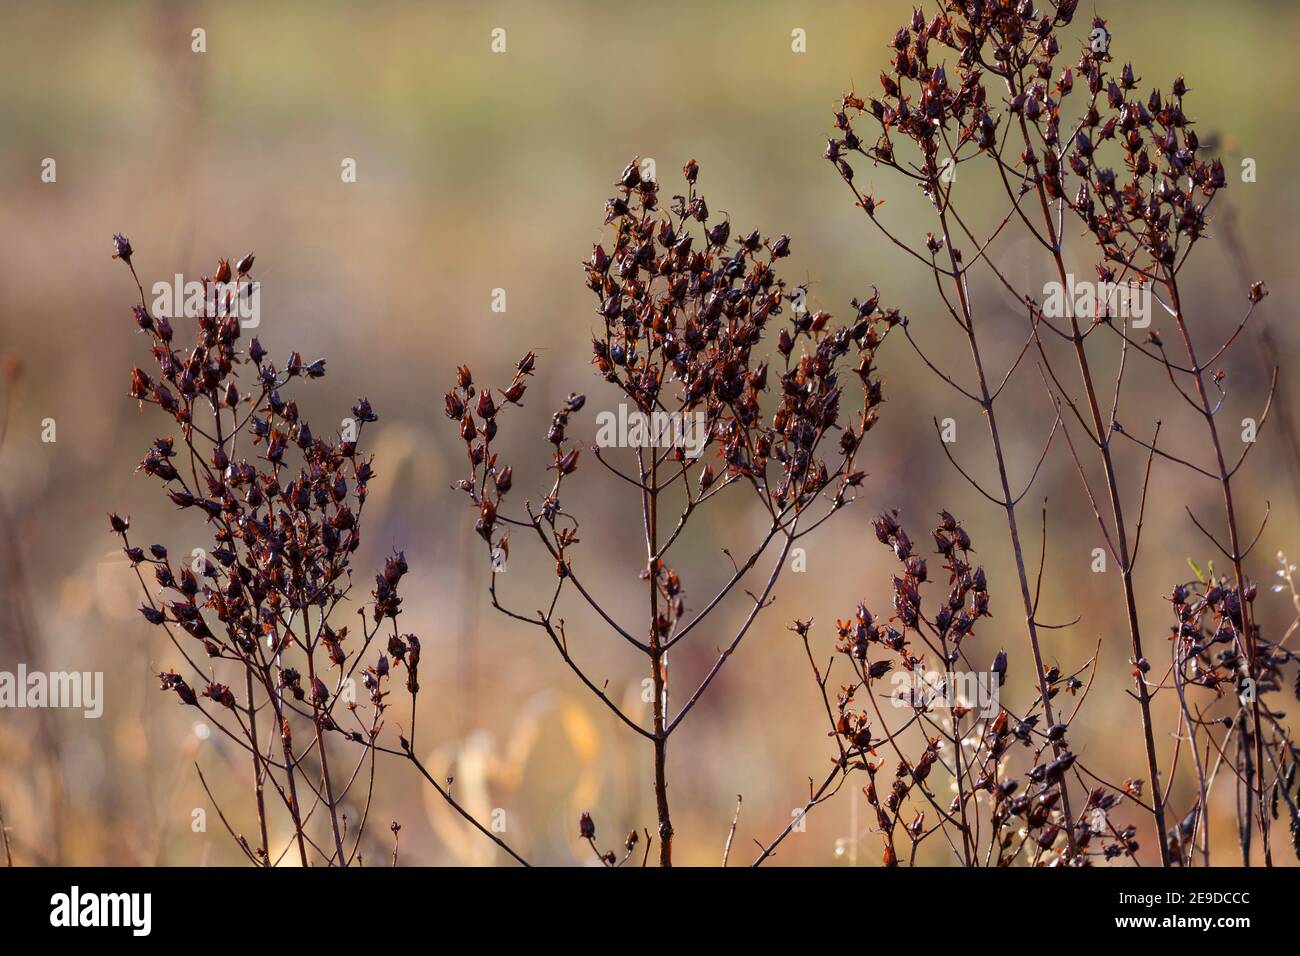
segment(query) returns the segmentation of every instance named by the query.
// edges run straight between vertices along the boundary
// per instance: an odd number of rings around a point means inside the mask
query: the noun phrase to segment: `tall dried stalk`
[[[1018,202],[982,240],[969,233],[954,201],[954,180],[944,170],[955,168],[960,147],[975,138],[977,126],[972,123],[986,96],[977,74],[950,89],[944,68],[928,66],[930,41],[952,42],[953,25],[941,15],[927,24],[918,10],[910,24],[895,35],[892,73],[882,74],[883,101],[872,100],[870,108],[854,93],[845,94],[835,120],[840,136],[829,140],[825,154],[853,193],[858,207],[886,238],[930,269],[942,304],[968,344],[974,387],[969,390],[940,368],[925,354],[906,328],[907,339],[931,371],[979,408],[987,421],[991,451],[998,475],[998,489],[991,493],[971,477],[941,442],[941,446],[955,468],[978,492],[1004,512],[1017,571],[1026,627],[1047,722],[1055,724],[1037,620],[1037,599],[1031,587],[1016,508],[1030,489],[1049,450],[1061,418],[1056,418],[1032,473],[1019,493],[1013,491],[995,408],[996,400],[1019,367],[1033,339],[1032,333],[1012,364],[993,386],[982,355],[967,275],[987,257],[987,250],[1018,211]],[[919,187],[934,206],[939,234],[929,233],[923,250],[914,248],[881,221],[875,196],[863,193],[854,182],[855,173],[845,156],[854,152],[905,177]],[[951,224],[960,223],[977,250],[969,258],[954,245]],[[898,155],[891,131],[915,145],[920,161],[912,164]],[[880,133],[869,142],[854,132],[854,119],[864,119],[879,126]],[[960,139],[954,145],[946,130],[949,117],[961,124]],[[1068,788],[1062,787],[1062,807],[1067,817],[1073,818]],[[1065,754],[1062,745],[1053,743],[1058,759]],[[1073,848],[1073,830],[1067,828],[1067,839]],[[947,166],[941,149],[953,160]]]
[[[1150,785],[1150,807],[1163,865],[1179,862],[1170,850],[1180,833],[1168,829],[1164,808],[1179,755],[1176,747],[1167,781],[1160,771],[1151,701],[1166,685],[1148,678],[1151,666],[1143,648],[1134,575],[1153,461],[1160,456],[1219,482],[1224,502],[1228,545],[1209,535],[1233,565],[1232,619],[1242,663],[1240,678],[1250,686],[1249,733],[1241,726],[1247,818],[1256,817],[1267,863],[1272,861],[1264,809],[1264,758],[1287,746],[1285,733],[1266,743],[1258,694],[1277,661],[1260,657],[1250,607],[1255,592],[1242,567],[1252,545],[1242,548],[1231,480],[1252,446],[1229,468],[1215,417],[1225,398],[1220,370],[1210,376],[1221,395],[1214,401],[1206,377],[1245,327],[1250,310],[1209,361],[1198,361],[1177,281],[1193,245],[1204,236],[1209,202],[1225,184],[1222,164],[1197,157],[1199,143],[1183,110],[1184,81],[1142,100],[1133,93],[1140,82],[1129,65],[1113,78],[1106,71],[1110,39],[1104,19],[1095,18],[1076,65],[1056,73],[1060,29],[1071,23],[1077,3],[1063,0],[1040,13],[1032,3],[1000,4],[945,0],[928,22],[919,9],[893,39],[892,71],[881,75],[883,97],[865,102],[855,92],[845,95],[827,152],[867,216],[894,243],[928,266],[948,312],[970,340],[976,386],[965,388],[922,353],[926,366],[985,411],[1002,492],[979,491],[1006,511],[1029,621],[1031,647],[1038,647],[1016,522],[992,402],[1034,344],[1060,426],[1107,547],[1120,570]],[[1119,423],[1121,395],[1130,349],[1158,361],[1179,393],[1204,421],[1216,464],[1203,469],[1158,447],[1160,421],[1148,443]],[[1158,291],[1155,298],[1174,321],[1187,357],[1185,366],[1170,360],[1157,330],[1144,345],[1130,337],[1128,315],[1104,292],[1077,310],[1063,246],[1067,211],[1088,227],[1103,254],[1099,288],[1113,290],[1128,282]],[[966,275],[982,262],[993,279],[1025,304],[1030,338],[992,395],[974,337]],[[923,253],[881,223],[876,197],[860,192],[846,156],[856,153],[915,182],[934,205],[941,233],[929,236]],[[1011,222],[1018,222],[1043,249],[1066,303],[1066,328],[1058,327],[1031,290],[1017,289],[989,253]],[[991,159],[1007,202],[1005,215],[989,230],[978,233],[954,205],[958,169],[979,158]],[[1122,435],[1144,448],[1145,465],[1137,483],[1137,518],[1131,539],[1112,440]],[[1104,411],[1087,339],[1104,326],[1121,338],[1109,416]],[[1104,518],[1062,414],[1066,408],[1096,449],[1107,487],[1108,518]],[[1076,402],[1058,373],[1044,329],[1068,344],[1084,396]],[[1077,75],[1089,96],[1075,119],[1062,118]],[[1098,156],[1118,148],[1130,179],[1122,183]],[[866,116],[879,126],[879,135],[866,142],[854,132],[853,119]],[[1205,804],[1203,761],[1197,751],[1198,805]],[[898,154],[898,144],[911,141],[919,159]],[[1256,282],[1249,295],[1252,310],[1265,293]],[[1184,647],[1180,667],[1199,654],[1200,648]],[[999,103],[990,94],[989,76],[1003,88]],[[1038,215],[1026,213],[1024,199],[1032,194]],[[957,250],[954,240],[970,242],[973,255]],[[943,290],[949,281],[955,288],[956,307]],[[1243,840],[1243,860],[1249,860],[1249,827]],[[950,54],[956,60],[951,80],[944,62]],[[1271,407],[1276,371],[1260,425]],[[1182,701],[1184,674],[1174,678]],[[1195,720],[1184,704],[1184,727]],[[1178,384],[1190,378],[1194,397]]]
[[[874,373],[875,350],[900,317],[896,310],[879,311],[876,296],[853,304],[857,315],[851,326],[831,326],[829,314],[804,307],[805,289],[789,291],[774,269],[789,252],[789,237],[766,240],[756,231],[732,239],[730,220],[713,220],[695,185],[699,169],[693,161],[685,166],[686,191],[661,212],[658,183],[642,176],[636,160],[619,177],[617,194],[606,203],[606,224],[615,227],[612,253],[596,245],[585,271],[602,323],[591,344],[596,369],[638,420],[696,421],[699,440],[691,458],[681,441],[647,442],[626,436],[619,441],[634,470],[621,469],[599,434],[592,454],[611,480],[639,499],[644,534],[647,610],[644,639],[638,637],[586,586],[571,558],[579,539],[579,521],[560,501],[578,465],[580,450],[567,434],[573,416],[588,403],[575,392],[552,417],[547,434],[555,478],[538,507],[526,501],[521,516],[508,516],[501,507],[513,484],[513,469],[499,462],[495,437],[502,410],[520,403],[536,361],[531,352],[521,360],[499,403],[463,366],[444,406],[465,444],[470,474],[458,483],[478,515],[476,526],[492,561],[489,591],[494,608],[543,632],[584,686],[630,730],[650,742],[661,866],[672,865],[674,832],[668,799],[668,741],[700,700],[771,599],[792,547],[847,504],[865,475],[855,467],[862,440],[876,420],[883,393]],[[750,489],[770,524],[742,562],[731,557],[734,574],[697,612],[687,615],[682,579],[665,560],[701,507],[734,486]],[[566,588],[610,630],[646,658],[653,692],[650,728],[622,710],[572,657],[558,605]],[[711,617],[770,549],[776,552],[760,590],[746,590],[742,621],[682,706],[672,713],[667,691],[668,652]],[[498,598],[498,578],[513,528],[538,541],[545,558],[554,561],[556,584],[543,609],[531,615],[512,610]],[[841,411],[843,362],[853,354],[864,400],[852,418]],[[769,357],[761,349],[775,337],[777,395],[769,397]],[[584,814],[579,835],[594,840],[594,822]],[[614,852],[598,853],[608,865],[618,865]],[[774,334],[775,317],[789,317]]]
[[[454,810],[513,859],[526,863],[504,840],[470,815],[414,754],[420,640],[396,627],[402,603],[398,587],[408,568],[401,552],[387,559],[368,602],[357,609],[361,646],[344,647],[350,628],[336,624],[352,594],[351,559],[357,548],[373,461],[358,450],[360,433],[378,418],[365,398],[358,400],[337,435],[319,438],[283,391],[294,382],[322,378],[325,359],[307,363],[294,351],[282,369],[272,363],[256,337],[243,349],[237,296],[244,294],[254,262],[250,255],[232,267],[224,258],[204,282],[202,314],[185,318],[150,315],[127,239],[115,236],[115,256],[129,266],[141,299],[132,312],[140,332],[149,336],[157,372],[132,369],[130,395],[142,406],[155,405],[179,428],[180,444],[172,436],[156,437],[137,470],[159,481],[174,506],[205,521],[214,542],[191,562],[175,564],[166,545],[134,546],[130,520],[114,514],[109,519],[146,597],[141,615],[163,630],[188,669],[184,674],[171,669],[159,673],[160,687],[203,714],[211,726],[248,754],[258,836],[251,845],[199,775],[219,817],[251,864],[272,867],[292,851],[301,865],[347,866],[364,859],[363,839],[371,810],[378,753],[408,761]],[[391,675],[403,668],[411,720],[394,747],[384,743]],[[292,840],[281,850],[269,845],[275,801],[292,825]],[[342,815],[343,800],[359,785],[366,789],[359,822]],[[195,328],[193,347],[177,348],[172,319]],[[369,693],[368,707],[355,699],[357,677]],[[310,743],[295,745],[295,731],[310,727]],[[263,733],[258,716],[269,712],[270,724]],[[146,584],[144,571],[153,573],[157,593]],[[331,757],[348,761],[340,774]],[[242,683],[243,701],[231,687]]]

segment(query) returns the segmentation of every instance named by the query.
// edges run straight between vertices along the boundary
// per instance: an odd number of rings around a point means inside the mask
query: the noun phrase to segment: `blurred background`
[[[7,395],[0,461],[0,669],[104,671],[106,704],[99,721],[56,709],[0,711],[0,804],[17,864],[225,864],[243,859],[212,813],[193,766],[200,764],[237,829],[252,832],[243,756],[157,690],[156,671],[177,665],[175,651],[137,615],[138,585],[109,532],[106,511],[131,514],[136,543],[163,542],[182,555],[208,541],[133,470],[162,421],[127,398],[129,368],[149,360],[129,314],[136,292],[126,269],[110,259],[113,232],[129,235],[143,283],[212,273],[218,258],[254,253],[262,287],[260,339],[278,362],[292,349],[328,360],[328,377],[294,393],[320,434],[366,394],[381,417],[368,442],[377,457],[360,571],[401,547],[411,567],[402,626],[424,640],[421,749],[476,814],[505,809],[508,840],[536,863],[595,862],[577,837],[577,813],[592,811],[602,845],[655,822],[648,749],[581,689],[544,638],[491,612],[485,591],[488,575],[463,496],[452,490],[464,453],[440,406],[457,362],[498,384],[528,348],[540,356],[528,403],[504,431],[518,496],[539,497],[546,416],[570,390],[587,391],[593,411],[613,403],[589,365],[588,333],[596,319],[579,264],[602,237],[603,204],[621,167],[635,156],[653,158],[666,197],[679,190],[682,163],[700,161],[699,191],[740,230],[792,236],[784,276],[840,319],[873,286],[910,316],[919,343],[964,378],[967,358],[925,273],[871,229],[822,153],[842,90],[874,91],[893,31],[911,16],[908,2],[530,3],[37,3],[7,2],[0,40],[0,339]],[[930,419],[956,419],[958,461],[983,480],[993,476],[984,426],[896,335],[880,353],[888,403],[866,446],[869,475],[858,502],[807,542],[807,572],[784,575],[769,609],[671,743],[670,789],[680,862],[716,865],[740,794],[744,796],[731,863],[746,862],[786,825],[835,750],[790,619],[816,617],[819,650],[829,657],[835,616],[848,617],[860,599],[885,613],[894,561],[869,533],[873,512],[897,507],[916,540],[925,540],[941,507],[964,519],[992,582],[994,618],[979,630],[973,655],[1011,654],[1010,700],[1027,703],[1030,662],[1003,517],[944,461]],[[1293,377],[1297,180],[1296,5],[1181,1],[1105,4],[1117,63],[1133,59],[1144,90],[1186,73],[1199,133],[1225,158],[1230,186],[1211,233],[1241,240],[1203,244],[1187,279],[1203,351],[1215,348],[1241,318],[1248,278],[1264,278],[1271,294],[1227,361],[1226,431],[1259,412],[1268,391],[1266,327],[1283,362],[1279,402],[1237,484],[1247,538],[1271,505],[1272,518],[1251,559],[1260,622],[1276,637],[1295,616],[1288,593],[1274,593],[1277,551],[1300,552],[1294,445],[1285,426],[1300,413]],[[1045,655],[1068,673],[1101,649],[1097,682],[1071,736],[1085,761],[1112,781],[1145,776],[1116,574],[1089,571],[1100,535],[1064,446],[1055,446],[1021,511],[1027,538],[1037,543],[1042,499],[1050,511],[1042,618],[1080,623],[1045,635]],[[1156,462],[1137,579],[1151,656],[1167,660],[1168,589],[1215,555],[1183,509],[1221,526],[1217,485]],[[376,863],[391,851],[388,821],[400,821],[403,863],[498,864],[506,858],[448,814],[405,766],[381,766],[372,823]],[[634,616],[643,592],[625,536],[637,534],[637,506],[591,462],[577,473],[586,581]],[[849,787],[782,845],[777,864],[876,865],[881,844]],[[737,506],[704,515],[675,558],[692,608],[702,605],[731,571],[721,547],[737,550],[761,530],[757,513]],[[574,605],[566,615],[575,656],[632,714],[641,714],[642,660]],[[1171,447],[1205,457],[1198,427],[1153,365],[1130,370],[1119,418],[1144,436],[1159,417]],[[1026,363],[1009,388],[1002,417],[1017,485],[1028,478],[1052,418],[1037,371]],[[679,703],[704,674],[744,609],[735,601],[672,656],[671,687]],[[888,201],[881,214],[913,243],[935,226],[913,186],[859,165],[857,181]],[[1012,360],[1026,333],[1022,311],[992,284],[973,290],[996,368]],[[550,565],[517,546],[503,586],[525,610],[543,600]],[[993,258],[1027,288],[1042,288],[1040,258],[1009,230]],[[1236,862],[1232,789],[1220,786],[1210,809],[1219,862]],[[997,222],[998,194],[974,189],[963,200],[973,219]],[[1166,764],[1177,722],[1173,694],[1156,705]],[[1130,495],[1140,489],[1141,456],[1120,449]],[[1181,761],[1173,804],[1190,810],[1189,762]],[[1139,825],[1147,862],[1155,846],[1140,813],[1116,814]],[[1075,274],[1091,275],[1092,252],[1071,247]],[[1257,161],[1257,183],[1239,182],[1244,157]],[[208,808],[207,832],[191,832],[193,809]],[[793,29],[806,30],[806,53],[792,52]],[[493,29],[505,29],[505,53],[491,52]],[[206,53],[191,52],[195,28],[206,31]],[[341,162],[351,158],[357,182],[341,182]],[[1290,863],[1282,817],[1277,860]],[[41,441],[45,419],[55,420],[57,441]],[[495,289],[506,290],[506,311],[491,310]],[[44,160],[55,160],[56,182],[41,180]],[[591,440],[590,415],[572,433]]]

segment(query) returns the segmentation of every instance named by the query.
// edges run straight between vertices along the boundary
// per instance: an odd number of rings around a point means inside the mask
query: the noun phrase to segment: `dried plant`
[[[1296,654],[1284,646],[1295,626],[1277,644],[1257,638],[1253,662],[1242,656],[1243,603],[1231,577],[1216,575],[1212,563],[1205,574],[1195,567],[1196,579],[1175,586],[1170,597],[1176,619],[1169,678],[1179,698],[1187,742],[1198,784],[1196,801],[1170,833],[1170,851],[1176,861],[1189,866],[1195,856],[1210,866],[1207,805],[1212,786],[1222,770],[1243,775],[1243,786],[1238,788],[1238,815],[1244,859],[1248,860],[1253,821],[1249,800],[1256,796],[1249,782],[1271,769],[1274,781],[1259,802],[1259,810],[1273,820],[1278,819],[1280,802],[1285,800],[1293,843],[1300,855],[1300,818],[1295,791],[1297,761],[1300,753],[1280,719],[1283,715],[1261,705],[1258,712],[1268,725],[1273,740],[1256,750],[1255,707],[1262,696],[1285,688],[1284,665],[1296,660]],[[1290,564],[1279,554],[1280,570],[1294,603],[1299,608]],[[1257,754],[1262,754],[1268,765],[1255,770]],[[1296,694],[1300,697],[1300,680],[1297,676]],[[1191,697],[1192,689],[1198,689],[1199,698]]]
[[[821,669],[811,645],[812,622],[795,621],[791,629],[800,637],[821,695],[837,750],[831,771],[801,810],[803,815],[835,795],[855,771],[866,771],[869,783],[863,788],[883,841],[882,860],[886,867],[915,863],[919,847],[930,837],[941,836],[959,865],[1086,865],[1096,856],[1107,860],[1136,852],[1135,827],[1112,823],[1108,812],[1134,790],[1130,782],[1123,790],[1105,782],[1069,748],[1070,725],[1086,699],[1095,673],[1095,656],[1068,676],[1051,666],[1043,676],[1048,690],[1019,715],[999,703],[1010,655],[1000,649],[986,669],[975,666],[966,650],[981,622],[990,616],[988,582],[983,567],[972,565],[972,541],[958,520],[945,510],[932,538],[948,580],[931,581],[928,566],[894,513],[880,514],[874,524],[877,539],[895,553],[903,572],[893,577],[893,614],[887,621],[860,603],[852,617],[836,622],[835,656]],[[1087,797],[1077,816],[1063,811],[1067,780],[1073,777]],[[852,678],[832,696],[828,688],[834,663],[845,659]],[[1070,714],[1053,720],[1050,706],[1062,689],[1076,701]],[[957,667],[989,679],[970,693],[957,686]],[[768,859],[799,821],[795,820],[762,850],[758,863]],[[921,594],[927,584],[949,590],[930,610]],[[883,749],[898,760],[889,775]],[[947,804],[941,803],[945,783],[954,795]],[[943,671],[927,670],[927,657]],[[893,682],[890,694],[880,688]]]
[[[846,505],[865,475],[856,465],[864,437],[877,419],[883,391],[874,366],[876,348],[901,318],[897,310],[880,310],[876,295],[852,304],[856,314],[850,326],[834,326],[828,313],[803,308],[805,289],[788,290],[775,267],[789,252],[790,238],[765,239],[756,231],[733,238],[729,219],[711,221],[708,205],[696,191],[697,163],[685,165],[686,190],[661,211],[658,183],[642,176],[636,160],[626,166],[605,209],[605,223],[614,229],[611,252],[597,244],[584,270],[602,323],[592,342],[593,362],[604,381],[642,417],[701,415],[703,439],[693,459],[679,443],[623,449],[628,465],[620,468],[608,446],[591,451],[606,476],[639,502],[644,530],[646,601],[642,625],[624,624],[588,586],[574,559],[581,525],[561,496],[571,487],[581,451],[566,432],[587,399],[574,392],[552,417],[546,435],[553,481],[536,504],[528,500],[514,516],[503,507],[513,484],[513,468],[498,457],[497,430],[503,410],[522,401],[535,360],[532,352],[522,358],[505,390],[476,386],[469,368],[462,366],[444,407],[465,443],[469,474],[458,483],[477,514],[476,527],[492,560],[490,592],[493,606],[512,619],[540,629],[581,682],[634,733],[648,741],[652,752],[660,865],[672,865],[673,831],[668,798],[667,744],[767,606],[792,547]],[[699,510],[732,488],[747,489],[770,521],[765,533],[719,591],[688,615],[683,580],[668,563],[670,552]],[[566,591],[644,658],[653,686],[653,713],[649,728],[623,711],[572,657],[559,608]],[[744,619],[722,646],[720,656],[674,713],[667,692],[668,654],[674,647],[703,625],[771,549],[772,568],[758,591],[746,590]],[[514,610],[498,596],[499,562],[513,529],[536,541],[554,567],[555,589],[533,615]],[[851,369],[863,390],[860,410],[847,412],[840,375]],[[584,815],[579,835],[591,841],[595,824]],[[607,864],[618,862],[614,854],[596,851]]]
[[[1005,511],[1041,693],[1046,693],[1035,598],[1031,595],[1016,509],[1047,455],[1058,428],[1064,434],[1103,539],[1120,572],[1130,638],[1134,683],[1146,749],[1150,812],[1163,864],[1180,862],[1185,821],[1171,829],[1164,809],[1176,770],[1177,748],[1163,780],[1151,700],[1169,685],[1154,680],[1140,630],[1138,597],[1133,578],[1154,459],[1164,459],[1220,483],[1224,504],[1227,546],[1192,518],[1234,566],[1231,585],[1224,594],[1240,678],[1250,690],[1242,706],[1249,720],[1231,723],[1239,737],[1233,776],[1241,780],[1242,860],[1250,863],[1250,819],[1256,820],[1266,864],[1272,862],[1265,808],[1266,753],[1273,764],[1274,790],[1293,749],[1286,733],[1256,695],[1272,687],[1273,653],[1263,653],[1251,610],[1256,591],[1242,565],[1251,548],[1240,535],[1231,479],[1253,445],[1253,437],[1235,464],[1229,466],[1215,415],[1223,407],[1225,374],[1215,366],[1238,337],[1264,293],[1261,282],[1251,284],[1245,316],[1208,360],[1199,359],[1178,278],[1194,245],[1206,236],[1208,206],[1226,183],[1222,163],[1204,158],[1182,103],[1188,87],[1182,78],[1142,99],[1132,65],[1111,76],[1107,23],[1095,18],[1076,64],[1058,69],[1062,30],[1074,20],[1075,0],[1046,4],[944,0],[930,19],[919,8],[891,40],[891,69],[882,74],[880,98],[844,94],[826,152],[869,220],[890,240],[930,269],[945,308],[970,345],[974,385],[942,369],[907,335],[930,370],[985,413],[1000,483],[991,493],[953,463],[983,495]],[[1126,312],[1107,294],[1096,295],[1076,310],[1072,296],[1062,323],[1029,291],[1016,286],[990,256],[994,246],[1019,229],[1033,239],[1062,288],[1073,288],[1064,253],[1067,216],[1088,230],[1101,253],[1099,290],[1130,281],[1153,296],[1174,325],[1187,359],[1171,360],[1157,327],[1143,343],[1133,337]],[[1157,363],[1204,424],[1215,464],[1202,467],[1159,446],[1159,419],[1148,442],[1120,423],[1123,385],[1130,349]],[[1056,418],[1025,490],[1014,495],[994,403],[1033,346]],[[1003,376],[995,379],[986,372],[968,278],[983,271],[1025,305],[1025,345]],[[903,227],[885,224],[876,197],[858,188],[850,158],[856,155],[913,181],[933,205],[939,230],[916,248],[900,237]],[[992,183],[1005,194],[1005,209],[986,230],[957,208],[958,170],[967,164],[993,164]],[[1070,433],[1072,417],[1095,450],[1106,486],[1105,505],[1099,503]],[[1113,383],[1098,381],[1097,329],[1109,329],[1120,353]],[[1145,460],[1135,481],[1121,477],[1113,448],[1118,437],[1141,447]],[[1071,396],[1052,346],[1060,340],[1076,365],[1082,397]],[[1206,776],[1198,772],[1198,807],[1205,803]],[[1184,733],[1196,718],[1183,706]],[[1062,793],[1062,810],[1070,818],[1069,793]],[[1123,488],[1136,488],[1132,502],[1124,499]]]
[[[378,753],[406,760],[460,814],[519,863],[524,859],[462,807],[414,754],[421,645],[418,636],[399,631],[400,583],[408,569],[402,552],[388,557],[353,628],[338,622],[352,596],[352,557],[361,542],[361,522],[374,463],[358,449],[361,432],[378,418],[366,398],[356,402],[341,434],[318,437],[283,390],[292,384],[324,377],[325,359],[306,362],[294,351],[280,369],[254,337],[243,349],[233,288],[194,320],[194,345],[181,348],[170,317],[149,315],[138,278],[141,302],[133,311],[140,332],[149,336],[156,372],[133,368],[129,395],[142,406],[154,405],[178,428],[180,443],[171,435],[156,438],[136,470],[158,480],[171,503],[184,512],[201,515],[212,535],[212,548],[191,563],[175,564],[165,544],[133,545],[128,517],[109,516],[146,597],[141,615],[164,630],[186,668],[158,673],[160,687],[200,713],[246,754],[258,832],[250,842],[216,806],[222,821],[253,865],[272,866],[295,848],[299,864],[347,865],[364,859],[362,841],[370,817]],[[409,721],[393,747],[387,712],[399,671],[410,703]],[[245,281],[254,266],[251,254],[232,266],[224,258],[203,286]],[[293,841],[274,856],[268,831],[278,800],[293,826]],[[351,790],[365,787],[360,820],[349,821],[341,808]],[[118,234],[114,254],[135,273],[131,243]],[[359,703],[353,690],[358,676],[369,694]]]

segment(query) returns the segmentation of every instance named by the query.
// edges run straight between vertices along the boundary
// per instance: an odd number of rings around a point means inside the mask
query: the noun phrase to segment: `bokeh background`
[[[222,864],[242,859],[210,810],[192,765],[199,762],[237,826],[251,833],[242,758],[158,690],[152,673],[175,664],[174,653],[138,616],[135,581],[107,529],[106,511],[130,513],[137,538],[184,552],[205,542],[133,469],[161,422],[126,397],[129,368],[149,358],[128,313],[136,293],[125,268],[110,259],[113,232],[130,236],[143,282],[211,273],[217,259],[255,252],[262,293],[261,339],[274,355],[326,356],[330,374],[296,394],[315,422],[335,423],[363,393],[380,413],[363,570],[399,546],[410,561],[403,626],[424,639],[422,748],[477,813],[506,808],[509,840],[540,863],[594,862],[575,834],[578,811],[592,810],[604,844],[655,822],[648,751],[577,685],[547,643],[487,607],[485,566],[456,480],[463,453],[439,406],[456,364],[467,360],[481,380],[500,379],[527,348],[538,350],[540,371],[508,440],[521,489],[537,489],[546,412],[573,388],[610,403],[590,368],[587,334],[595,319],[579,263],[602,236],[603,203],[620,168],[634,156],[653,158],[669,196],[687,159],[701,162],[700,191],[738,227],[792,236],[786,278],[810,284],[812,303],[840,315],[873,284],[911,317],[918,340],[964,375],[965,357],[925,274],[872,231],[821,154],[840,91],[874,88],[891,34],[911,13],[907,2],[529,3],[10,3],[0,35],[0,342],[6,361],[6,426],[0,459],[0,669],[104,671],[107,701],[99,721],[62,711],[0,711],[0,803],[17,863]],[[1011,697],[1024,701],[1030,664],[1002,517],[943,461],[930,418],[955,417],[960,461],[982,478],[992,475],[982,421],[930,375],[900,335],[881,351],[889,403],[868,444],[870,477],[857,504],[808,543],[808,572],[784,576],[768,611],[672,743],[670,776],[679,861],[716,865],[740,794],[744,796],[732,862],[752,859],[755,839],[771,840],[827,769],[833,747],[790,618],[817,617],[821,650],[830,655],[831,623],[861,600],[885,609],[892,558],[869,534],[873,511],[896,507],[920,539],[942,506],[964,518],[993,582],[994,620],[979,630],[977,653],[1011,652]],[[1278,634],[1294,616],[1288,595],[1271,591],[1277,550],[1300,552],[1294,445],[1283,426],[1300,413],[1293,373],[1297,189],[1296,4],[1179,2],[1107,3],[1116,61],[1134,60],[1145,89],[1185,72],[1199,131],[1226,160],[1231,185],[1212,232],[1241,239],[1204,245],[1188,278],[1202,342],[1218,342],[1239,319],[1248,278],[1264,278],[1272,294],[1228,361],[1227,423],[1258,413],[1267,389],[1266,327],[1283,366],[1279,404],[1238,483],[1249,536],[1270,502],[1273,516],[1252,559],[1261,623]],[[1050,512],[1043,618],[1081,623],[1046,635],[1046,655],[1068,672],[1101,648],[1098,681],[1071,737],[1086,760],[1115,780],[1145,776],[1115,575],[1088,571],[1099,534],[1063,445],[1055,447],[1022,511],[1034,541],[1042,498]],[[1218,519],[1217,487],[1156,463],[1138,580],[1151,652],[1164,660],[1169,587],[1213,554],[1182,508]],[[404,766],[380,772],[371,858],[390,852],[388,820],[400,820],[405,863],[500,863],[505,858],[448,816]],[[631,614],[642,593],[625,535],[635,534],[636,506],[591,466],[579,472],[587,579]],[[782,846],[778,864],[876,864],[880,842],[847,789]],[[758,529],[758,518],[741,507],[705,518],[675,563],[697,608],[730,571],[719,549]],[[585,667],[638,713],[642,662],[574,607],[568,631]],[[1128,378],[1120,419],[1142,433],[1160,416],[1173,447],[1205,452],[1159,370],[1138,366]],[[1012,384],[1003,415],[1013,464],[1027,477],[1051,418],[1037,372],[1027,364]],[[736,603],[672,658],[671,686],[681,695],[703,675],[742,609]],[[912,186],[860,167],[891,221],[915,242],[934,226]],[[992,286],[974,289],[995,356],[1011,359],[1024,334],[1023,317]],[[526,608],[550,571],[517,547],[506,585]],[[994,257],[1030,288],[1044,281],[1032,254],[1010,233]],[[1235,860],[1231,788],[1220,788],[1211,809],[1220,861]],[[1167,763],[1177,704],[1170,693],[1157,707]],[[973,190],[966,206],[992,216],[998,196]],[[1258,182],[1238,183],[1241,158],[1257,160]],[[207,833],[191,832],[191,811],[209,808]],[[356,159],[358,182],[341,183],[342,159]],[[207,53],[190,52],[193,28],[206,29]],[[792,29],[806,30],[807,53],[791,52]],[[506,29],[506,53],[489,51],[495,27]],[[1079,245],[1075,273],[1089,274],[1093,257]],[[57,182],[41,182],[43,159],[57,161]],[[57,442],[41,442],[45,418],[57,421]],[[1121,466],[1134,476],[1142,461],[1125,448]],[[507,290],[505,313],[490,310],[496,288]],[[1187,807],[1187,780],[1175,784],[1175,804]]]

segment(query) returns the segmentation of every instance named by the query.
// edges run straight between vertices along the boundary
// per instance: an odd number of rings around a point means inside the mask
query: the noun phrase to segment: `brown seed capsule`
[[[459,421],[465,413],[465,404],[454,391],[446,393],[444,400],[444,410],[448,418],[455,421]]]
[[[516,380],[506,389],[502,391],[502,397],[508,402],[518,405],[524,394],[527,387],[522,380]]]
[[[557,464],[557,469],[561,475],[567,475],[575,471],[580,452],[578,449],[574,449],[562,457]]]
[[[641,183],[641,178],[638,164],[638,160],[634,159],[625,166],[618,180],[614,185],[619,185],[627,189],[633,189]]]

